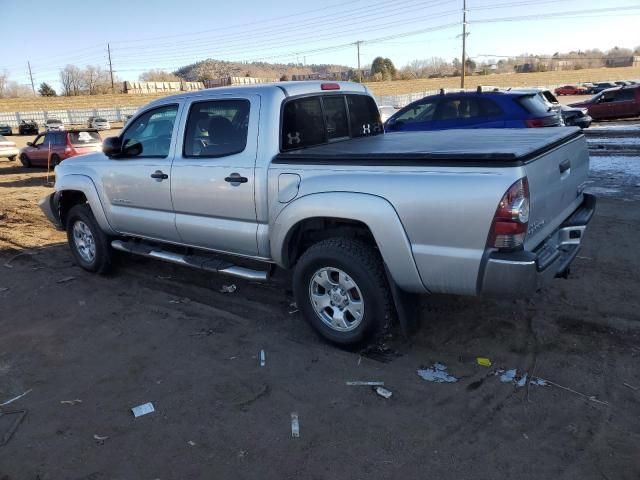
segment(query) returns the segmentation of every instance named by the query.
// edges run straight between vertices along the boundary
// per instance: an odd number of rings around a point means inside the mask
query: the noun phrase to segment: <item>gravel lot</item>
[[[287,275],[282,274],[267,286],[233,279],[238,291],[227,295],[218,291],[230,279],[157,262],[122,256],[116,273],[106,277],[89,275],[73,264],[63,234],[52,229],[37,208],[37,200],[52,189],[45,185],[45,172],[0,159],[0,404],[26,391],[30,393],[1,409],[28,411],[6,446],[0,446],[0,479],[158,479],[193,478],[332,479],[425,478],[448,479],[638,479],[640,475],[640,311],[640,257],[637,246],[640,218],[640,171],[617,166],[617,156],[595,162],[589,188],[600,195],[598,209],[569,280],[558,280],[530,300],[496,300],[443,296],[423,297],[420,307],[421,329],[408,342],[396,333],[383,344],[367,351],[342,351],[322,342],[292,307]],[[517,369],[554,383],[546,386],[529,385],[520,388],[493,375],[495,369]],[[415,372],[436,362],[445,364],[457,383],[431,383],[420,378]],[[344,385],[349,380],[382,380],[394,396],[385,400],[366,387]],[[156,412],[134,419],[130,408],[153,401]],[[291,438],[291,412],[299,414],[300,438]],[[14,417],[0,416],[0,440]],[[491,358],[492,367],[478,366],[476,356]],[[259,350],[265,350],[266,366],[259,367]]]

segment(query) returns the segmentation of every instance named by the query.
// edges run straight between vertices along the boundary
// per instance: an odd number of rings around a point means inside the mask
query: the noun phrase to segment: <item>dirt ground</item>
[[[407,341],[395,329],[383,345],[364,351],[343,351],[321,341],[291,305],[292,300],[286,274],[266,285],[234,280],[238,291],[227,295],[218,291],[230,279],[157,262],[122,256],[115,274],[95,277],[74,265],[65,243],[65,235],[52,229],[37,209],[37,200],[51,191],[43,170],[28,170],[0,158],[0,404],[28,391],[2,411],[26,410],[26,416],[6,445],[0,447],[0,478],[8,480],[93,479],[380,479],[397,478],[472,479],[560,479],[637,480],[640,476],[640,311],[640,256],[637,245],[640,222],[640,178],[599,170],[591,178],[590,189],[603,191],[583,248],[568,280],[559,280],[529,300],[497,300],[436,295],[420,299],[420,330]],[[520,387],[494,377],[495,369],[517,369],[553,383]],[[431,383],[420,378],[415,372],[436,362],[446,364],[457,383]],[[382,380],[394,396],[385,400],[368,387],[344,385],[350,380]],[[130,408],[151,401],[156,412],[134,419]],[[299,414],[300,438],[291,437],[291,412]],[[0,442],[16,416],[1,415]],[[492,367],[478,366],[476,356],[491,358]],[[266,366],[259,366],[259,351],[265,350]]]

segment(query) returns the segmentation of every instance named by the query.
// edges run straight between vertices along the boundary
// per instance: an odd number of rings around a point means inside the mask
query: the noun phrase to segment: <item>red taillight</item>
[[[524,120],[528,128],[536,128],[554,126],[558,123],[556,116],[551,116],[547,117],[539,118]]]
[[[67,154],[69,156],[73,156],[77,154],[76,150],[75,149],[69,141],[68,137],[67,140],[65,148],[65,154]]]
[[[340,85],[337,83],[322,83],[321,86],[321,90],[340,90]]]
[[[502,198],[496,210],[487,242],[487,248],[495,248],[503,250],[512,250],[522,248],[526,236],[529,217],[529,189],[527,177],[523,177],[513,184],[507,191]]]

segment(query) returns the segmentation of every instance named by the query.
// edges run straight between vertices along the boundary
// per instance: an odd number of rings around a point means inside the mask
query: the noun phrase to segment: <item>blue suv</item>
[[[522,92],[503,90],[484,91],[480,88],[476,91],[462,91],[429,96],[408,105],[391,116],[385,123],[385,132],[402,131],[415,131],[472,128],[526,128],[560,126],[562,122],[558,111],[550,107],[538,93],[533,91]]]

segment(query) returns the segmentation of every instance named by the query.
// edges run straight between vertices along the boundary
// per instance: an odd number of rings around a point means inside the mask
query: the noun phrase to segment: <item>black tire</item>
[[[108,273],[112,266],[112,251],[110,245],[110,239],[100,228],[88,204],[78,204],[71,208],[67,216],[66,226],[68,243],[75,261],[84,269],[93,273]],[[95,249],[93,257],[90,261],[81,254],[79,245],[74,238],[74,227],[80,222],[85,225],[90,233],[92,238],[92,242]]]
[[[51,157],[51,166],[54,167],[60,164],[61,163],[61,159],[60,158],[57,154],[53,154]]]
[[[30,160],[25,153],[19,155],[21,156],[19,157],[22,164],[25,168],[30,168],[32,165]]]
[[[301,257],[296,265],[293,276],[293,289],[298,307],[317,332],[326,339],[336,344],[345,345],[359,344],[381,333],[390,323],[394,313],[392,298],[386,277],[381,257],[376,249],[361,241],[340,237],[322,241],[311,246]],[[315,274],[326,268],[340,270],[356,284],[357,293],[362,295],[363,315],[358,324],[356,317],[349,312],[343,314],[353,319],[351,325],[356,325],[352,330],[340,331],[328,325],[328,319],[322,320],[321,316],[335,311],[334,303],[317,313],[311,299],[312,290],[319,287],[321,295],[328,295],[327,290],[314,283]],[[351,292],[345,299],[354,301]],[[343,305],[345,310],[348,306]]]

